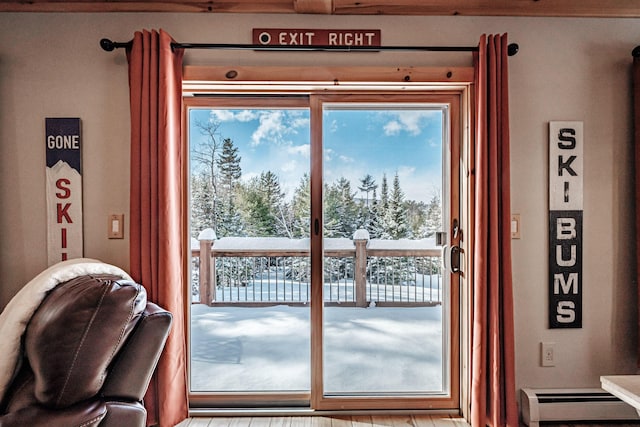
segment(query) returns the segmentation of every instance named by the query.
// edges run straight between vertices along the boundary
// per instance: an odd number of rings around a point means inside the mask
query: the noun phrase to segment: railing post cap
[[[370,236],[369,231],[363,228],[360,228],[355,231],[353,236],[353,240],[370,240]]]
[[[217,239],[217,237],[215,232],[212,228],[208,228],[201,231],[198,236],[198,240],[201,241],[205,240],[208,241],[213,241]]]

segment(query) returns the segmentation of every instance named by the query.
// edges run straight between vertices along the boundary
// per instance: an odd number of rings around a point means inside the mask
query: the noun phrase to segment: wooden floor
[[[373,415],[346,416],[309,416],[287,417],[245,417],[223,418],[191,418],[180,423],[177,427],[466,427],[470,426],[462,418],[444,415],[440,416],[432,415],[397,415],[391,416]]]
[[[364,415],[356,416],[309,416],[287,417],[273,417],[191,418],[180,423],[177,427],[469,427],[464,419],[456,416],[418,415],[400,415],[388,416],[376,415],[370,416]],[[634,423],[541,423],[541,427],[640,427],[640,422]]]

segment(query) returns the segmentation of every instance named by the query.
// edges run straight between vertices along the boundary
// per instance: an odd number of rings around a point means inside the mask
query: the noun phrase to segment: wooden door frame
[[[188,107],[210,105],[211,100],[200,98],[206,95],[217,96],[251,95],[264,96],[286,93],[310,95],[309,105],[337,96],[355,99],[371,99],[381,95],[385,97],[395,94],[405,97],[405,102],[426,103],[425,98],[434,97],[451,102],[450,138],[456,165],[462,168],[451,181],[451,187],[458,189],[460,196],[467,197],[469,147],[472,136],[470,130],[472,115],[469,102],[473,80],[473,68],[467,67],[272,67],[186,66],[183,75],[185,114]],[[254,404],[263,405],[276,399],[295,402],[309,398],[311,408],[322,411],[379,410],[403,410],[458,409],[465,415],[469,405],[468,392],[469,308],[470,299],[468,277],[464,269],[471,257],[466,256],[459,285],[452,286],[451,304],[451,343],[455,340],[458,351],[451,353],[450,396],[438,399],[429,399],[424,396],[378,398],[360,397],[335,399],[322,396],[322,371],[313,367],[322,366],[322,340],[321,334],[312,332],[312,367],[312,393],[255,393],[244,396],[241,400],[249,405]],[[224,406],[238,402],[238,396],[216,393],[189,393],[191,407]],[[322,280],[322,239],[311,238],[312,280]],[[321,133],[311,131],[313,157],[311,172],[318,168],[322,170],[322,144],[312,141]],[[458,214],[462,229],[469,229],[467,224],[469,201],[461,203],[456,199]],[[319,200],[312,200],[312,218],[322,224],[321,195]],[[323,322],[322,310],[311,304],[311,322]],[[460,232],[457,242],[467,254],[471,238],[461,239],[464,234]],[[312,180],[311,186],[316,188],[315,194],[322,194],[322,180]],[[311,114],[320,114],[314,121],[321,124],[322,108],[311,108]],[[316,299],[321,300],[322,287],[315,287],[320,294]]]

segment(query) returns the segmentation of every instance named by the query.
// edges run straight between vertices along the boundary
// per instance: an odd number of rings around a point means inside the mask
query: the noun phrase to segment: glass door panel
[[[323,138],[323,239],[324,246],[323,309],[323,390],[325,396],[385,396],[446,395],[449,391],[449,365],[448,276],[441,271],[440,248],[436,247],[435,234],[447,223],[446,182],[442,179],[448,172],[448,109],[446,105],[422,104],[324,103],[322,120]]]
[[[309,393],[310,386],[309,245],[309,161],[310,137],[308,108],[278,108],[278,100],[269,100],[269,108],[259,106],[266,102],[241,100],[246,106],[220,107],[194,108],[188,109],[191,192],[192,284],[190,374],[191,391],[205,393]]]
[[[454,409],[459,407],[459,320],[457,275],[442,271],[441,249],[435,242],[436,232],[447,232],[443,243],[451,245],[459,243],[452,231],[459,207],[456,175],[461,137],[460,98],[457,94],[322,94],[271,97],[203,97],[185,101],[190,155],[190,225],[192,268],[190,324],[190,402],[197,406],[308,406],[318,410],[369,409]]]

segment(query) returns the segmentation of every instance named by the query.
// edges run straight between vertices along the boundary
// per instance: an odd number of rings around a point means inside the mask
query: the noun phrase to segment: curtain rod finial
[[[515,56],[519,51],[519,45],[516,43],[512,43],[508,45],[508,56]]]
[[[115,44],[110,40],[106,38],[104,38],[100,40],[100,45],[102,48],[104,50],[109,52],[114,50],[115,48]]]
[[[640,57],[640,46],[636,46],[632,51],[632,56],[635,57]]]

